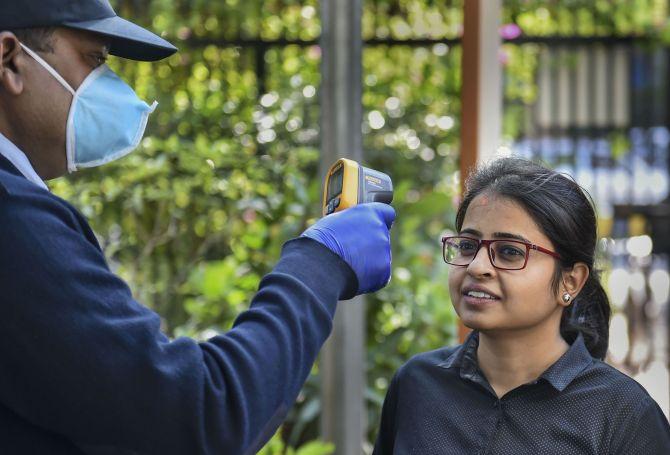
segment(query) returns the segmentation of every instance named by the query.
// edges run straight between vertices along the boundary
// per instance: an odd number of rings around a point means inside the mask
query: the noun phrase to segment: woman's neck
[[[568,350],[569,345],[561,336],[557,328],[555,332],[550,334],[545,330],[516,331],[512,332],[479,333],[479,346],[477,352],[479,366],[499,398],[512,390],[536,379]]]

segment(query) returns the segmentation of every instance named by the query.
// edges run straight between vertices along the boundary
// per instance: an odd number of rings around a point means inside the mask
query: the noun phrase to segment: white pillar
[[[362,42],[361,25],[362,7],[361,0],[325,0],[321,3],[322,13],[322,38],[321,132],[322,138],[321,171],[322,179],[330,165],[342,156],[362,162]],[[324,439],[334,443],[336,447],[335,455],[361,455],[365,424],[364,402],[365,374],[364,362],[365,354],[365,303],[362,296],[338,305],[332,334],[321,355],[322,401],[321,428]]]

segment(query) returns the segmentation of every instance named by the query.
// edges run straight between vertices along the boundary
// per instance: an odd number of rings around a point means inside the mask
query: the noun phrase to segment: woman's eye
[[[458,244],[458,248],[461,253],[462,254],[466,255],[468,254],[472,254],[476,248],[476,244],[473,242],[463,241],[459,243]]]
[[[503,245],[499,250],[498,254],[510,257],[515,256],[523,256],[524,252],[518,248],[513,246],[507,245]]]

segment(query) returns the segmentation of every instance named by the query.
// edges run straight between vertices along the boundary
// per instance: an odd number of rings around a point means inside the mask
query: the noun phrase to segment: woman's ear
[[[23,90],[23,79],[18,69],[17,60],[21,55],[21,47],[17,38],[12,32],[0,32],[0,90],[7,92],[13,95],[19,95]]]
[[[578,262],[573,265],[573,268],[562,271],[562,285],[559,289],[558,299],[561,305],[566,306],[570,305],[577,296],[584,286],[590,274],[589,268],[584,262]]]

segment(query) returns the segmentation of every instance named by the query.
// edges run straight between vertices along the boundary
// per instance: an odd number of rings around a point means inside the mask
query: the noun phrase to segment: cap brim
[[[127,59],[142,61],[157,61],[176,53],[177,48],[167,41],[151,32],[118,16],[82,22],[68,22],[61,25],[71,28],[89,31],[106,36],[111,38],[110,54]]]

